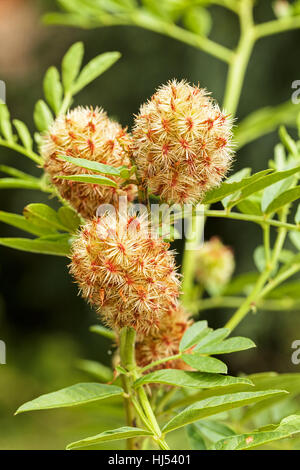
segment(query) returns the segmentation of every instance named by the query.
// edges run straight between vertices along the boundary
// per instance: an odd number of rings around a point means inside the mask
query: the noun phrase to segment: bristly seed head
[[[141,179],[152,193],[159,196],[168,203],[194,203],[201,202],[206,192],[220,183],[226,174],[230,166],[232,158],[232,120],[220,110],[218,106],[209,96],[206,90],[190,85],[184,81],[178,82],[174,80],[165,85],[160,87],[148,102],[141,106],[140,113],[136,116],[133,132],[134,145],[133,152]],[[174,184],[174,174],[176,174],[176,184]]]
[[[189,316],[179,304],[177,307],[170,307],[166,313],[161,317],[157,328],[153,329],[146,335],[138,336],[136,344],[136,359],[138,366],[143,367],[153,362],[179,353],[179,345],[183,335],[188,327],[194,322],[189,317]],[[156,367],[156,369],[169,368],[189,370],[189,366],[179,359],[167,362],[166,362]]]
[[[167,314],[171,306],[177,308],[179,292],[179,276],[176,272],[174,253],[168,250],[168,244],[153,234],[149,233],[148,220],[144,217],[120,217],[117,221],[111,214],[106,214],[88,221],[78,234],[72,245],[72,260],[70,266],[70,271],[79,285],[81,294],[95,306],[107,325],[116,330],[128,325],[135,328],[138,334],[143,335],[157,328],[161,319]]]
[[[125,190],[118,190],[112,187],[75,182],[55,178],[59,175],[90,174],[94,172],[76,166],[58,157],[63,155],[95,161],[117,167],[124,165],[131,168],[130,158],[132,143],[132,137],[118,123],[110,120],[105,112],[101,109],[77,107],[66,115],[59,115],[50,128],[47,134],[43,136],[41,151],[45,161],[44,167],[51,177],[52,181],[58,189],[63,198],[67,199],[76,210],[85,218],[95,217],[97,208],[101,204],[116,203],[119,195],[127,195],[129,201],[133,200],[136,194],[136,187],[132,185],[127,186]],[[119,177],[111,177],[117,183],[121,182]]]

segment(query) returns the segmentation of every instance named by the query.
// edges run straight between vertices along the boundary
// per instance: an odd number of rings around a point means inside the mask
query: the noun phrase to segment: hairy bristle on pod
[[[161,239],[150,233],[147,217],[127,216],[117,218],[107,213],[102,216],[90,220],[81,229],[72,245],[72,260],[70,266],[70,271],[78,284],[82,295],[94,306],[109,327],[118,330],[125,326],[131,326],[140,334],[146,334],[151,330],[159,327],[161,318],[169,311],[170,307],[176,308],[179,294],[179,276],[176,271],[174,252],[168,250],[169,245]]]
[[[45,162],[44,167],[63,198],[67,199],[74,208],[85,218],[91,218],[96,215],[96,210],[100,204],[116,203],[119,195],[127,195],[129,201],[133,201],[137,188],[133,185],[127,186],[125,190],[120,190],[113,187],[90,184],[58,179],[58,175],[68,176],[75,174],[92,174],[92,171],[76,166],[60,158],[60,155],[86,159],[117,167],[124,165],[131,168],[130,157],[132,138],[117,122],[110,120],[105,112],[99,108],[90,108],[78,107],[64,115],[59,115],[43,138],[41,152]],[[110,176],[115,182],[120,183],[120,178]]]
[[[159,196],[168,203],[194,203],[201,202],[206,192],[212,188],[219,185],[229,169],[232,159],[232,121],[230,117],[220,110],[219,106],[212,100],[206,90],[190,85],[186,82],[173,80],[160,87],[148,102],[141,106],[139,114],[135,118],[135,123],[133,131],[134,145],[134,156],[141,179],[152,193]]]

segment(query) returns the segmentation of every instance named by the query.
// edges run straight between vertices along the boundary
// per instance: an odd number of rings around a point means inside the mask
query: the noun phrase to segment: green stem
[[[267,224],[262,225],[263,231],[264,244],[265,254],[266,264],[269,265],[271,256],[270,247],[270,226]]]
[[[268,283],[262,291],[258,298],[258,299],[262,299],[263,298],[267,295],[279,285],[288,279],[299,271],[300,271],[300,266],[299,264],[295,264],[295,265],[285,271],[277,276]],[[296,302],[296,307],[298,304],[298,309],[300,304]],[[283,299],[282,298],[283,304],[285,299]]]
[[[166,22],[162,20],[157,19],[155,21],[149,21],[149,17],[141,12],[137,11],[129,16],[132,25],[133,24],[155,32],[166,35],[204,51],[217,58],[230,64],[233,59],[234,55],[231,50],[207,38],[207,37],[198,35],[182,28],[173,23]]]
[[[20,145],[18,144],[9,142],[2,139],[0,139],[0,146],[1,146],[14,150],[19,153],[24,155],[39,165],[43,165],[43,160],[39,155],[32,151],[26,149]]]
[[[129,405],[127,404],[127,419],[130,420],[129,425],[132,425],[132,413],[128,408],[132,403],[141,420],[146,426],[146,427],[154,433],[153,439],[157,442],[161,449],[169,449],[169,448],[163,437],[159,426],[145,391],[143,387],[138,387],[136,391],[140,402],[140,405],[134,396],[134,391],[132,385],[132,380],[136,380],[139,376],[136,366],[135,355],[135,345],[136,333],[134,329],[129,327],[124,327],[120,333],[120,350],[121,364],[128,372],[128,374],[124,374],[124,388],[127,395],[126,400],[130,401]],[[134,449],[135,444],[133,439],[129,445]]]
[[[192,302],[194,304],[189,306],[189,311],[195,314],[199,312],[220,307],[225,308],[238,308],[245,301],[245,297],[238,297],[226,296],[224,297],[219,297],[209,298],[203,299],[197,302]],[[257,306],[263,310],[277,311],[299,309],[300,305],[300,302],[291,298],[279,299],[272,299],[262,300],[265,296],[279,284],[284,280],[281,280],[278,284],[274,285],[273,283],[275,279],[272,281],[272,288],[268,289],[268,292],[262,291],[257,302]],[[287,278],[291,276],[289,275]]]
[[[266,268],[261,274],[256,283],[251,293],[245,300],[243,303],[231,318],[226,324],[225,327],[232,331],[243,319],[248,313],[252,306],[254,306],[257,298],[270,275],[270,268]]]
[[[291,30],[300,28],[300,16],[284,18],[263,23],[256,26],[255,30],[256,38],[261,38],[267,36],[284,32]]]
[[[300,225],[296,225],[284,222],[271,219],[265,218],[265,216],[257,216],[248,214],[244,214],[235,212],[228,212],[224,210],[204,210],[204,215],[210,217],[217,217],[237,220],[253,222],[261,225],[266,224],[276,227],[283,228],[290,230],[300,231]]]
[[[66,114],[71,104],[72,100],[72,94],[71,92],[67,92],[64,97],[64,99],[61,106],[60,110],[59,110],[58,114]]]
[[[193,285],[196,267],[195,250],[199,247],[204,228],[204,218],[203,211],[193,214],[189,221],[188,232],[186,238],[185,246],[184,250],[182,266],[183,279],[182,286],[182,300],[183,304],[187,304],[190,300],[192,295]]]
[[[148,370],[151,369],[156,366],[170,361],[176,360],[181,358],[182,353],[178,353],[178,354],[160,359],[149,364],[141,369],[140,371],[142,374]]]
[[[127,370],[132,370],[133,367],[135,367],[134,350],[135,344],[135,338],[136,334],[134,329],[130,328],[123,328],[120,333],[120,351],[121,365]],[[130,400],[132,393],[132,385],[129,377],[125,375],[122,375],[122,381],[124,390],[127,396],[125,399],[125,407],[127,424],[130,426],[134,426],[134,412],[132,406],[132,400]],[[127,447],[129,451],[135,449],[135,441],[133,438],[127,440]]]
[[[241,34],[238,46],[231,62],[228,74],[223,107],[234,117],[236,112],[243,85],[245,74],[252,51],[255,41],[255,32],[253,20],[253,0],[243,0],[239,6],[239,14],[241,30]]]

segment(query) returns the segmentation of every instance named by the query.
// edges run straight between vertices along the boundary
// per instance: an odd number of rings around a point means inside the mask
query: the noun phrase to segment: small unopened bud
[[[231,248],[224,245],[219,238],[214,237],[209,241],[204,243],[195,253],[196,261],[196,280],[205,287],[208,292],[212,295],[219,294],[228,283],[230,280],[234,270],[235,265],[233,252],[232,252]]]
[[[174,80],[165,85],[160,87],[148,102],[141,106],[139,114],[135,117],[135,125],[133,130],[134,146],[134,155],[142,182],[154,194],[159,196],[168,203],[194,203],[201,202],[206,192],[212,188],[219,185],[229,169],[232,158],[231,142],[232,138],[232,121],[230,117],[222,112],[218,106],[210,97],[206,90],[190,85],[184,81],[178,82]]]

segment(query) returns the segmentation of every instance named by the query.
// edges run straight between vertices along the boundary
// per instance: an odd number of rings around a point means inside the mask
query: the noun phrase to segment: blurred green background
[[[35,255],[0,248],[0,338],[7,344],[7,364],[0,367],[0,449],[63,449],[66,443],[111,427],[123,419],[122,403],[115,407],[105,403],[103,407],[57,412],[53,411],[13,417],[13,413],[20,404],[38,395],[81,381],[88,381],[89,377],[75,368],[77,358],[99,359],[109,365],[113,349],[109,342],[88,332],[88,326],[96,322],[96,315],[77,294],[77,290],[68,273],[65,259]],[[118,27],[85,31],[74,28],[43,26],[40,19],[43,11],[55,8],[55,2],[50,0],[0,0],[0,79],[7,83],[7,103],[14,118],[23,119],[33,131],[32,111],[35,103],[42,95],[42,78],[49,65],[59,66],[62,56],[70,45],[77,40],[85,41],[86,61],[107,50],[120,50],[123,57],[117,64],[79,95],[76,104],[100,105],[124,125],[131,126],[133,114],[137,112],[140,104],[149,97],[157,86],[171,78],[186,79],[209,89],[217,100],[222,101],[226,72],[224,64],[202,52],[163,36],[132,27]],[[291,83],[300,78],[299,44],[300,30],[261,40],[256,46],[250,63],[238,113],[239,120],[255,109],[268,105],[275,105],[288,100],[292,94]],[[253,338],[258,347],[254,351],[235,354],[226,359],[230,373],[248,373],[269,370],[299,372],[300,368],[291,363],[291,343],[300,336],[300,312],[262,312],[254,316],[250,314],[236,332]],[[207,225],[205,237],[218,234],[225,243],[233,247],[237,262],[237,273],[254,269],[252,254],[261,237],[260,227],[247,223],[212,218]],[[243,148],[236,157],[234,170],[251,165],[255,171],[265,169],[278,139],[275,132]],[[235,18],[225,10],[216,7],[212,9],[214,21],[212,38],[230,47],[235,46],[238,35],[238,26]],[[33,191],[13,190],[1,190],[0,195],[0,210],[21,213],[25,205],[31,202],[48,202],[45,196]],[[36,171],[30,161],[8,150],[0,148],[0,161],[30,171]],[[220,309],[201,314],[214,326],[223,326],[230,311]],[[272,18],[271,1],[260,1],[256,11],[256,20],[261,21]],[[1,223],[1,236],[16,236],[16,231]],[[173,445],[183,447],[182,438],[175,435]]]

